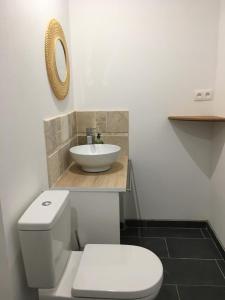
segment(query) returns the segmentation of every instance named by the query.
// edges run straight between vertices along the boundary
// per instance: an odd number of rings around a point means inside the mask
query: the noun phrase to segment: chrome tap
[[[94,142],[95,132],[95,128],[86,128],[86,132],[87,144],[93,144]]]

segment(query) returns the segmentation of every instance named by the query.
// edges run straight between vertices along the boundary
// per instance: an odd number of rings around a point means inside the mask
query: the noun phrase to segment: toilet
[[[128,245],[100,244],[87,244],[83,251],[71,251],[71,228],[70,205],[68,199],[69,192],[60,190],[44,191],[29,207],[22,216],[18,222],[18,227],[23,259],[24,263],[27,280],[29,287],[38,288],[39,300],[64,300],[69,299],[82,300],[139,299],[148,300],[155,299],[161,287],[163,278],[163,268],[160,260],[153,252],[141,247]]]

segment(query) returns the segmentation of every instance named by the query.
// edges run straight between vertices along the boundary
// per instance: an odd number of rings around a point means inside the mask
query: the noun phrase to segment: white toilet
[[[71,251],[71,229],[70,206],[67,198],[69,193],[68,191],[46,191],[41,194],[31,205],[26,211],[20,219],[18,223],[20,239],[27,280],[30,287],[39,288],[39,300],[52,300],[56,299],[61,300],[72,299],[81,300],[140,299],[147,300],[154,299],[157,295],[162,284],[163,274],[163,268],[160,260],[154,253],[142,247],[123,245],[88,244],[83,251]]]

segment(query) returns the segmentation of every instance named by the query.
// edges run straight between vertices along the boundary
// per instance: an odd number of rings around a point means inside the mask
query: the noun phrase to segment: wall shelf
[[[225,117],[215,116],[186,116],[182,115],[184,116],[169,116],[168,118],[169,120],[178,121],[188,121],[205,122],[225,122]]]

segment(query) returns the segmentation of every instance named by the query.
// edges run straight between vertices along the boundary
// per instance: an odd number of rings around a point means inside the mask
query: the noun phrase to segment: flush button
[[[42,201],[42,206],[48,206],[52,204],[52,202],[50,201],[44,201],[43,203]]]

